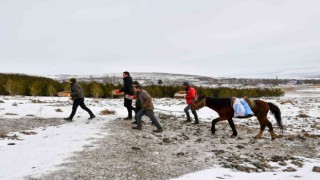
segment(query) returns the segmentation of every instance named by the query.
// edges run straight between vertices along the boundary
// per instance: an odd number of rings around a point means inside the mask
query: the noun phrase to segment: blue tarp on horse
[[[245,100],[244,98],[236,98],[234,102],[233,106],[235,113],[234,112],[234,117],[241,117],[245,116],[254,115],[254,114],[249,105]]]

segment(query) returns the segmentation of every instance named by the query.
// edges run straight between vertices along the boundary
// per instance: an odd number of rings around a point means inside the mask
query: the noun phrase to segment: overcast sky
[[[121,72],[125,70],[136,72],[161,72],[195,74],[214,76],[235,76],[239,75],[281,71],[298,68],[320,67],[320,0],[188,0],[20,0],[0,0],[0,72],[12,72],[44,75],[65,74],[99,74]]]

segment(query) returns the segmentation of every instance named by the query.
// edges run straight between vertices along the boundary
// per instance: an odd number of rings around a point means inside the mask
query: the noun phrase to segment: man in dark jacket
[[[163,132],[163,130],[160,124],[154,114],[154,106],[152,100],[152,98],[147,91],[143,90],[141,86],[139,85],[134,87],[135,93],[136,91],[138,95],[142,105],[142,108],[135,117],[137,122],[137,126],[135,127],[133,127],[133,129],[142,130],[142,125],[141,120],[144,115],[148,116],[153,123],[157,128],[157,129],[152,132],[159,133]]]
[[[83,90],[80,85],[80,84],[76,82],[76,79],[72,78],[71,80],[70,78],[71,91],[71,95],[70,95],[73,101],[73,103],[72,112],[68,118],[63,118],[68,121],[72,121],[73,118],[77,110],[78,106],[79,106],[83,109],[88,112],[90,116],[89,119],[94,119],[95,117],[95,116],[89,108],[87,108],[84,102],[84,94]]]
[[[198,97],[197,96],[197,92],[194,88],[190,86],[188,82],[184,82],[182,86],[185,90],[186,91],[186,95],[185,98],[188,105],[187,106],[184,110],[186,114],[187,118],[186,122],[190,122],[192,121],[190,116],[189,111],[191,109],[191,111],[194,116],[195,120],[194,124],[199,124],[199,121],[198,116],[196,111],[192,110],[191,107],[191,106]]]
[[[125,71],[124,73],[123,71],[123,79],[124,83],[122,89],[119,90],[118,93],[124,92],[125,96],[124,101],[124,106],[127,108],[128,112],[128,117],[124,118],[124,120],[132,120],[132,111],[135,109],[132,106],[132,99],[130,97],[134,95],[134,91],[132,85],[132,77],[131,77],[129,72]]]

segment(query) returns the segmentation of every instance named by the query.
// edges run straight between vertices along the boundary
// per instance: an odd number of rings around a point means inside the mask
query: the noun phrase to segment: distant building
[[[287,84],[291,85],[295,85],[299,82],[296,80],[289,80]]]

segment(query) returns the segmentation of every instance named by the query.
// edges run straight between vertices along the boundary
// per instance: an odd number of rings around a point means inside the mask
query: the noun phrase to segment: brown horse
[[[234,110],[232,104],[233,98],[211,98],[202,96],[192,104],[192,109],[197,110],[202,108],[206,106],[217,112],[219,115],[219,117],[213,120],[211,129],[213,136],[216,131],[215,127],[216,123],[220,121],[227,120],[229,124],[232,129],[233,133],[230,137],[236,137],[238,133],[237,132],[233,119],[234,115]],[[255,137],[256,139],[260,139],[266,126],[268,126],[271,137],[273,141],[276,137],[275,132],[274,134],[272,123],[268,119],[267,115],[270,110],[274,115],[276,119],[278,125],[283,132],[282,120],[281,116],[281,112],[278,106],[277,106],[272,103],[265,102],[261,100],[252,100],[253,103],[249,103],[251,108],[258,120],[260,124],[260,132]],[[236,117],[239,118],[249,118],[253,115],[245,117]]]

